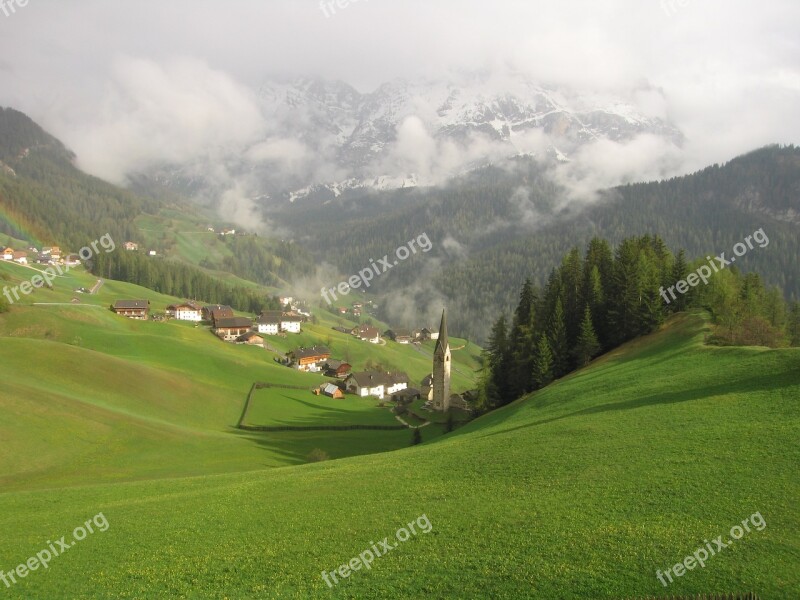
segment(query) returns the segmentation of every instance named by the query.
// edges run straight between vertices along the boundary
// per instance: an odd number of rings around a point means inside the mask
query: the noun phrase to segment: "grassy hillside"
[[[330,345],[337,351],[353,346],[355,368],[362,368],[366,358],[407,369],[420,380],[430,369],[430,358],[408,347],[368,345],[333,331],[325,320],[302,335],[268,339],[275,351],[222,343],[205,328],[182,322],[137,322],[115,316],[108,308],[118,298],[147,298],[155,312],[177,300],[124,282],[106,281],[95,295],[74,293],[78,287],[91,288],[97,280],[78,267],[55,281],[52,289],[37,290],[14,305],[9,313],[0,315],[0,412],[10,417],[0,420],[0,489],[7,490],[243,471],[304,463],[312,450],[320,449],[333,458],[398,449],[410,445],[411,431],[367,432],[242,433],[235,430],[248,391],[255,380],[311,388],[327,380],[320,375],[302,374],[277,364],[274,359],[299,344],[325,344],[327,331],[342,337]],[[36,274],[37,270],[0,261],[0,285],[15,286]],[[351,396],[342,405],[381,423],[398,424],[384,410]],[[458,378],[462,390],[470,388],[474,356],[463,350],[455,359],[456,368],[471,376]],[[294,408],[281,398],[269,404],[272,419],[284,418]],[[324,410],[314,414],[321,424],[336,424]],[[297,425],[308,424],[308,415],[294,414]],[[441,428],[425,431],[425,440],[441,434]],[[320,400],[308,392],[303,392],[308,403]],[[20,463],[19,456],[36,457]]]
[[[87,486],[54,491],[11,491],[0,494],[0,527],[4,532],[0,563],[8,571],[54,540],[102,511],[110,524],[108,532],[93,535],[4,593],[18,598],[83,597],[352,597],[613,598],[629,596],[753,590],[765,598],[796,598],[800,593],[800,514],[796,501],[800,488],[797,478],[800,386],[800,351],[751,348],[713,348],[702,345],[706,322],[701,317],[683,315],[670,321],[665,330],[626,346],[528,398],[489,415],[440,440],[404,450],[311,465],[190,478]],[[665,589],[655,576],[704,544],[758,511],[767,523],[762,532],[755,529]],[[433,531],[412,538],[329,591],[322,576],[425,513]],[[27,469],[36,441],[28,448],[15,449],[4,461]],[[169,407],[145,399],[152,422],[169,419]],[[178,451],[152,453],[165,469],[181,457]],[[24,345],[49,343],[15,339],[14,355]],[[198,454],[198,472],[211,453]],[[151,448],[144,440],[139,450],[146,455]],[[36,416],[29,404],[21,412]],[[2,412],[10,411],[4,393]]]

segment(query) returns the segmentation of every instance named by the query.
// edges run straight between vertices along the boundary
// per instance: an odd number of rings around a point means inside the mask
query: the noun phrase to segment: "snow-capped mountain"
[[[336,196],[345,189],[403,187],[432,183],[488,162],[522,154],[566,160],[581,147],[603,139],[623,143],[646,133],[680,146],[682,137],[677,128],[658,116],[647,116],[634,103],[637,96],[658,96],[657,90],[637,89],[629,99],[607,96],[579,94],[544,87],[520,77],[497,78],[474,76],[455,82],[408,81],[398,80],[383,84],[374,91],[363,94],[343,82],[300,79],[287,84],[268,83],[258,92],[264,114],[273,127],[273,135],[298,140],[317,156],[316,172],[346,175],[313,180],[290,195],[292,201],[315,190],[326,189]]]
[[[539,160],[569,162],[580,149],[603,140],[623,144],[647,134],[674,146],[681,146],[682,133],[653,108],[666,104],[657,89],[641,87],[621,96],[581,93],[542,86],[519,75],[470,75],[443,81],[391,81],[366,94],[341,81],[298,79],[288,82],[267,82],[256,92],[266,126],[265,138],[221,161],[226,172],[238,180],[246,177],[248,192],[252,197],[294,201],[307,197],[332,198],[352,190],[365,189],[384,190],[435,184],[482,166],[516,156],[532,156]],[[181,173],[181,166],[159,174],[161,180],[196,182],[202,167],[195,165]]]

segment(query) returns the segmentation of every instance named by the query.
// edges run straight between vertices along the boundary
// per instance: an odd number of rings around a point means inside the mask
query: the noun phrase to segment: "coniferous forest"
[[[706,342],[721,345],[750,345],[780,347],[800,345],[800,302],[786,303],[778,287],[767,287],[757,273],[743,274],[734,268],[722,270],[709,279],[707,285],[700,283],[675,300],[665,301],[660,291],[686,278],[699,264],[687,263],[684,252],[672,253],[660,237],[647,235],[624,239],[614,250],[606,240],[593,238],[584,253],[574,247],[550,274],[545,286],[540,290],[528,279],[522,287],[516,308],[511,316],[501,315],[494,323],[487,346],[479,393],[481,410],[490,410],[506,404],[527,393],[541,388],[572,371],[586,365],[595,357],[639,336],[656,331],[668,315],[694,308],[706,309],[710,314],[715,331]]]

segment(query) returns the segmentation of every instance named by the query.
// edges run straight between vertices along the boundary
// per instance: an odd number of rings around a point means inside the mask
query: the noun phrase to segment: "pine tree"
[[[682,248],[678,253],[673,266],[671,274],[668,281],[661,283],[666,291],[670,286],[674,286],[678,281],[685,280],[689,272],[685,256],[685,252]],[[667,290],[666,295],[670,301],[669,308],[672,312],[681,312],[686,310],[692,298],[687,294],[682,294],[676,293],[676,299],[672,299],[671,295]],[[692,293],[692,287],[688,293]]]
[[[509,382],[511,375],[509,346],[506,319],[505,315],[501,315],[493,327],[487,347],[488,362],[491,375],[490,378],[493,394],[496,394],[500,405],[507,403],[515,398],[510,397]]]
[[[509,337],[509,358],[510,362],[508,391],[510,398],[516,398],[531,390],[532,383],[531,377],[533,346],[533,332],[535,309],[537,297],[530,279],[526,279],[521,291],[518,305],[515,312],[511,331]]]
[[[537,345],[533,363],[533,381],[536,389],[542,388],[549,384],[553,379],[553,357],[548,340],[545,334],[541,334]]]
[[[559,378],[566,374],[569,370],[569,349],[561,299],[559,297],[556,302],[555,309],[551,317],[548,332],[548,341],[552,352],[553,368],[553,374],[555,378]]]
[[[592,322],[592,318],[590,310],[587,304],[584,312],[584,316],[581,325],[578,340],[573,352],[579,367],[585,366],[600,352],[600,346]]]

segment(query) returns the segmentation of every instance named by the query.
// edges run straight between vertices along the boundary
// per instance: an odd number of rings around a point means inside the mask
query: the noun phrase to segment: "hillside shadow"
[[[675,392],[668,392],[636,398],[622,402],[608,403],[576,411],[555,417],[544,419],[489,433],[481,437],[488,437],[534,427],[572,418],[604,413],[608,412],[629,410],[649,406],[683,403],[694,400],[699,400],[714,396],[735,393],[749,393],[763,391],[773,391],[797,385],[798,381],[790,381],[788,374],[785,381],[777,380],[771,376],[764,376],[744,382],[738,381]]]

